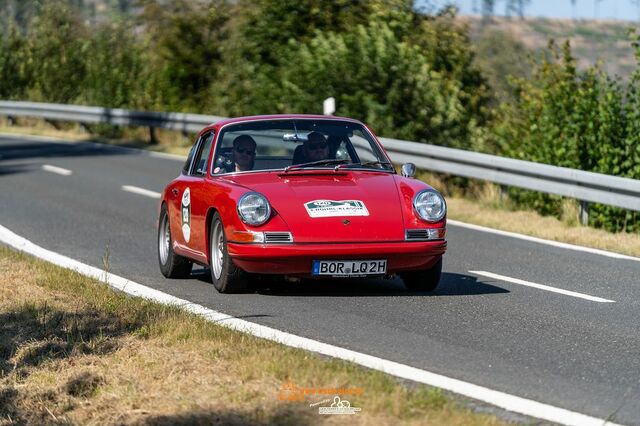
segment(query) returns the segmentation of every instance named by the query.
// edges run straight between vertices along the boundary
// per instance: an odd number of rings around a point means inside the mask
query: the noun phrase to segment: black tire
[[[442,258],[429,269],[422,271],[414,271],[401,273],[400,275],[403,280],[405,286],[408,290],[415,291],[422,291],[427,292],[434,291],[437,287],[440,281],[442,269]]]
[[[170,223],[166,204],[162,204],[158,225],[158,258],[160,269],[163,275],[168,278],[185,278],[189,277],[191,272],[193,263],[186,258],[176,254],[173,249],[172,244],[173,240],[171,234]]]
[[[211,277],[214,287],[221,293],[238,293],[245,292],[249,289],[248,280],[248,274],[240,268],[235,265],[228,254],[226,237],[220,215],[216,212],[213,216],[211,222],[209,240]]]

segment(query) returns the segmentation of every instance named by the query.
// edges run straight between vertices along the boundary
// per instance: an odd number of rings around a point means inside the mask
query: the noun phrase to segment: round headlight
[[[415,210],[420,218],[429,222],[437,222],[443,219],[446,213],[446,204],[444,198],[435,190],[430,189],[428,190],[424,190],[420,192],[414,197],[413,204]]]
[[[250,192],[243,195],[238,202],[237,209],[239,215],[242,221],[247,224],[253,226],[258,226],[264,224],[269,218],[271,214],[271,209],[268,200],[261,194],[254,192]]]

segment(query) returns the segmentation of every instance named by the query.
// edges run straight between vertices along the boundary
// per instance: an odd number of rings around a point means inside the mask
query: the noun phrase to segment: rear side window
[[[205,176],[207,168],[207,163],[212,146],[212,144],[214,137],[214,133],[210,133],[203,136],[204,139],[200,145],[197,156],[196,156],[195,160],[192,174],[196,176]]]

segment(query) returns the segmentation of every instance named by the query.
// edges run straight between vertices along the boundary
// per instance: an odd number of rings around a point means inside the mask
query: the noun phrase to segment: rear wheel
[[[433,291],[437,288],[441,277],[442,265],[442,258],[428,270],[405,272],[400,274],[406,288],[413,291],[424,291],[428,292]]]
[[[228,253],[226,238],[222,221],[217,211],[212,218],[210,230],[210,266],[212,281],[216,289],[221,293],[240,293],[248,290],[248,274],[233,263]]]
[[[160,269],[163,275],[168,278],[188,278],[192,269],[192,262],[185,258],[176,254],[173,249],[172,244],[172,240],[168,213],[166,205],[163,204],[160,211],[158,234],[158,257]]]

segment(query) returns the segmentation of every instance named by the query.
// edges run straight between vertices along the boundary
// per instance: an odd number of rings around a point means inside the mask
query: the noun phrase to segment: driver
[[[235,166],[235,172],[253,170],[256,151],[256,147],[257,145],[254,139],[248,135],[240,135],[233,140],[233,159]]]
[[[329,158],[329,146],[327,141],[323,134],[316,131],[311,131],[308,135],[306,140],[303,145],[303,150],[305,158],[305,162],[311,162],[323,160]]]

